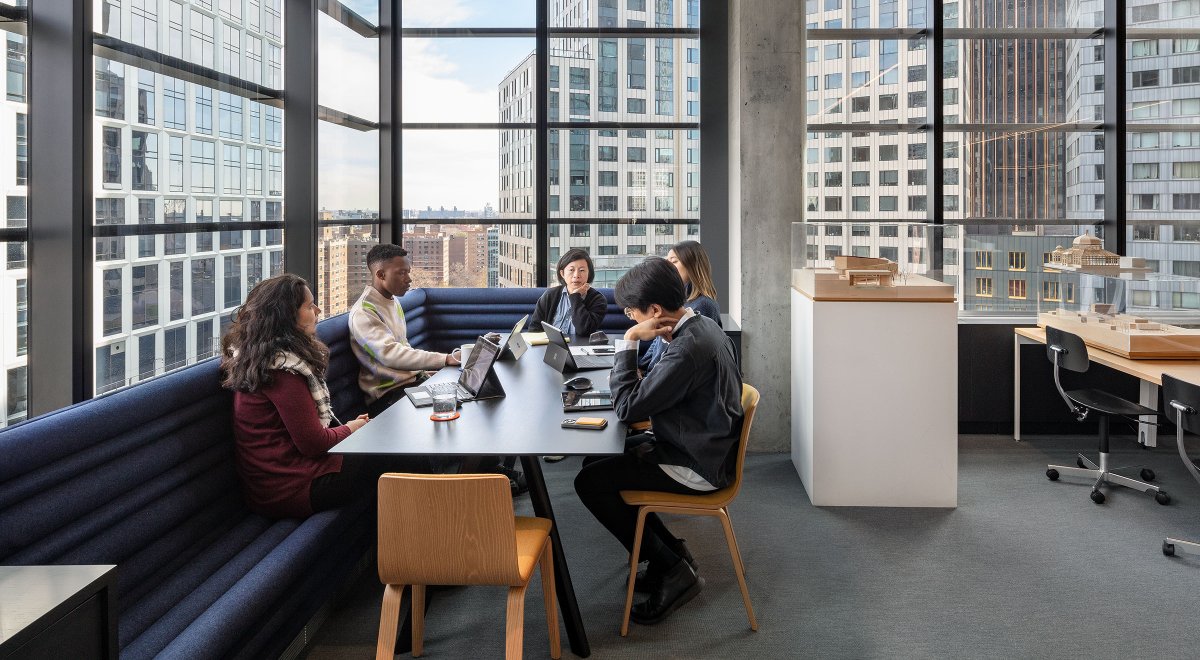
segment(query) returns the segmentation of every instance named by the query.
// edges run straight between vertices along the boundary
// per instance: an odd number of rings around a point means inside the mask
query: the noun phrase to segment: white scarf
[[[281,351],[275,355],[272,364],[272,368],[290,372],[302,376],[306,379],[309,390],[316,406],[319,418],[323,427],[328,427],[331,421],[336,421],[341,424],[333,412],[328,387],[324,380],[316,377],[307,363],[294,354],[288,351]]]

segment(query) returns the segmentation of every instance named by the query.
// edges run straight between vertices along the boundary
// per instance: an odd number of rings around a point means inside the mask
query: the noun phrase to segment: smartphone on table
[[[566,419],[561,423],[562,428],[570,428],[583,429],[600,430],[606,428],[608,422],[606,419],[597,417],[581,417],[579,418]]]

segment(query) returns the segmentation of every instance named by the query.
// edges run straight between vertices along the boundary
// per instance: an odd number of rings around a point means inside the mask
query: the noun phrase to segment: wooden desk
[[[116,567],[111,565],[89,566],[56,565],[52,566],[0,566],[0,659],[73,658],[83,660],[94,658],[116,660],[118,653],[116,606]]]
[[[1089,361],[1106,366],[1139,379],[1139,404],[1157,409],[1162,374],[1167,374],[1190,383],[1200,384],[1200,360],[1134,360],[1090,347],[1088,351]],[[1020,441],[1020,402],[1021,386],[1020,363],[1020,346],[1030,344],[1046,345],[1046,331],[1039,327],[1015,328],[1014,345],[1014,439]],[[1139,425],[1139,442],[1149,447],[1156,447],[1156,435],[1155,416],[1143,416]]]
[[[562,382],[577,374],[562,375],[543,362],[545,346],[531,347],[518,362],[497,361],[495,371],[506,392],[505,398],[463,403],[457,420],[446,422],[430,421],[431,407],[416,408],[405,397],[329,451],[336,454],[442,455],[447,456],[499,455],[521,456],[535,514],[555,522],[551,530],[557,595],[572,651],[580,657],[588,657],[590,650],[546,486],[539,457],[543,455],[621,455],[624,451],[625,429],[613,411],[589,411],[585,413],[563,413],[561,400]],[[602,431],[564,429],[559,425],[564,418],[582,416],[608,418],[609,425]],[[592,379],[597,389],[608,389],[608,370],[590,370],[578,373]],[[431,383],[458,379],[459,368],[447,366],[431,379]]]

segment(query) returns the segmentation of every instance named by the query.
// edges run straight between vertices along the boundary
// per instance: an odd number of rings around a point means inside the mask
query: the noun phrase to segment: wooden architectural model
[[[1195,359],[1200,357],[1200,331],[1151,321],[1147,319],[1127,314],[1113,314],[1113,304],[1093,304],[1089,311],[1080,312],[1058,309],[1040,313],[1037,324],[1042,327],[1052,326],[1080,336],[1088,346],[1120,355],[1132,359]]]
[[[1123,257],[1103,249],[1101,240],[1086,233],[1075,238],[1070,249],[1058,246],[1050,253],[1049,261],[1044,265],[1049,269],[1124,278],[1142,276],[1151,270],[1145,264],[1145,260],[1138,257]]]
[[[835,256],[834,265],[840,279],[848,281],[851,287],[869,286],[874,287],[895,285],[894,278],[898,271],[897,264],[886,259],[882,258],[847,256]]]

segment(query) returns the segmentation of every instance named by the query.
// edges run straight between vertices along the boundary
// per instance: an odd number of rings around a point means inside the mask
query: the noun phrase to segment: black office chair
[[[1177,430],[1176,434],[1178,450],[1186,468],[1197,482],[1200,482],[1200,472],[1195,463],[1187,454],[1184,439],[1185,432],[1195,434],[1200,433],[1200,386],[1184,382],[1163,373],[1162,380],[1164,401],[1174,411]],[[1163,541],[1162,550],[1164,555],[1173,556],[1177,550],[1200,555],[1200,543],[1169,538]]]
[[[1047,357],[1054,365],[1054,379],[1057,390],[1079,421],[1083,421],[1092,410],[1099,414],[1099,464],[1095,463],[1081,453],[1077,457],[1077,467],[1049,465],[1045,474],[1050,480],[1057,481],[1061,475],[1081,477],[1094,480],[1090,498],[1097,504],[1105,502],[1105,494],[1099,489],[1102,484],[1123,486],[1144,492],[1154,497],[1158,503],[1165,505],[1171,500],[1166,492],[1148,482],[1154,479],[1154,471],[1143,468],[1139,474],[1144,482],[1118,474],[1114,470],[1126,468],[1112,468],[1108,467],[1110,417],[1117,416],[1136,422],[1138,417],[1144,415],[1157,415],[1157,411],[1098,389],[1063,390],[1060,376],[1060,369],[1081,373],[1088,371],[1089,361],[1086,346],[1079,336],[1051,327],[1046,327]]]

